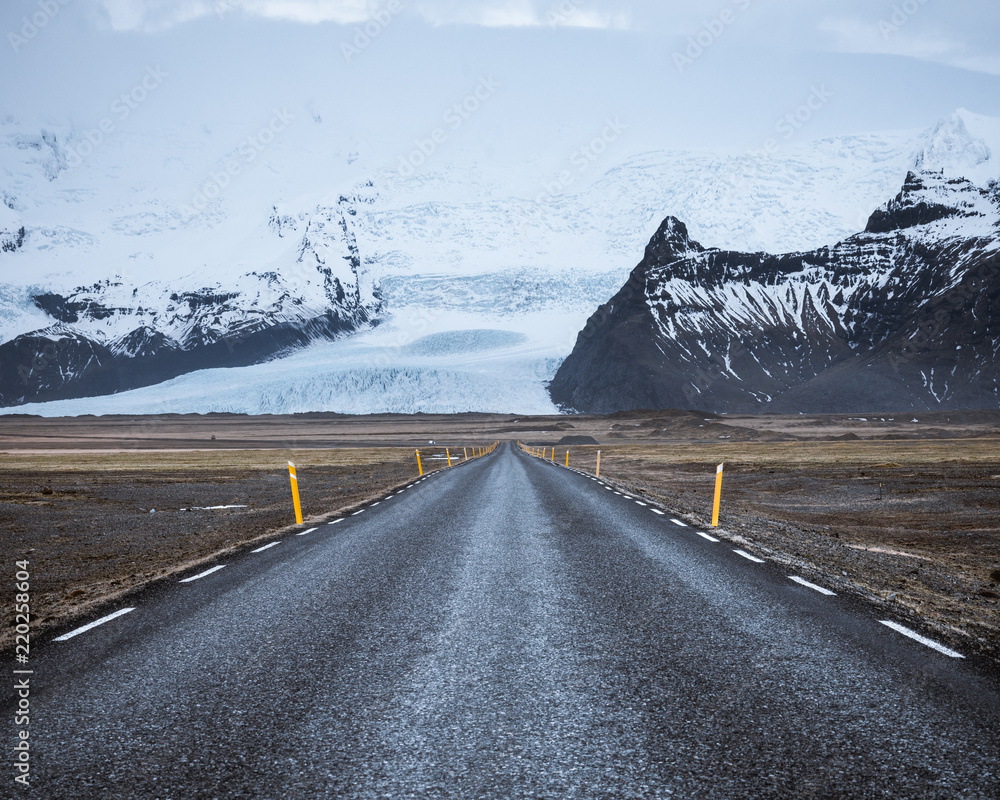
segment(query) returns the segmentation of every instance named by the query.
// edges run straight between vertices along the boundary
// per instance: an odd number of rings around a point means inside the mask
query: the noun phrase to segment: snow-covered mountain
[[[663,222],[625,286],[593,315],[551,384],[552,397],[562,405],[589,412],[651,407],[698,407],[714,411],[837,412],[1000,406],[1000,160],[1000,127],[993,121],[961,112],[932,129],[897,195],[872,213],[864,231],[832,246],[778,256],[704,247],[690,238],[685,225],[673,216]]]
[[[470,151],[442,152],[423,169],[405,169],[405,158],[385,158],[380,143],[343,137],[312,110],[297,110],[291,123],[258,151],[239,130],[187,129],[121,135],[84,157],[83,135],[71,127],[32,128],[9,118],[0,124],[0,271],[0,391],[12,410],[46,414],[163,411],[391,411],[438,410],[553,411],[544,389],[591,311],[628,277],[628,253],[640,251],[666,213],[687,220],[692,236],[711,246],[739,250],[802,251],[849,235],[900,188],[909,169],[929,163],[961,171],[993,169],[980,129],[996,124],[962,111],[928,131],[876,134],[798,143],[771,155],[610,151],[600,160],[544,158],[507,163]]]

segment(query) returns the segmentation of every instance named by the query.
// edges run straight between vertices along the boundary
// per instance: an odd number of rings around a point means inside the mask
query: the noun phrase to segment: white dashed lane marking
[[[263,546],[252,551],[252,553],[259,553],[278,545],[281,542],[273,542]]]
[[[659,515],[663,516],[664,512],[657,509],[651,509],[653,513]]]
[[[183,579],[179,582],[186,583],[194,581],[200,579],[209,575],[225,567],[225,565],[218,565],[207,570],[201,573],[191,577]]]
[[[671,522],[681,527],[688,527],[687,524],[677,519],[671,518]]]
[[[793,581],[801,585],[828,596],[835,596],[835,592],[807,581],[804,579],[797,576],[787,576]]]
[[[344,521],[344,518],[339,518],[326,523],[329,525],[334,525]]]
[[[303,536],[313,532],[317,530],[318,529],[314,527],[300,533],[297,533],[296,536]]]
[[[694,531],[697,535],[709,541],[717,544],[720,540],[706,533],[699,531]]]
[[[742,557],[752,562],[760,564],[766,562],[764,560],[742,550],[736,549],[733,552]]]
[[[888,620],[880,620],[880,623],[904,635],[951,658],[964,658],[963,655],[921,635],[903,626]]]
[[[639,506],[647,507],[647,504],[641,501],[635,500],[636,504],[641,505]]]
[[[83,626],[61,636],[55,638],[54,641],[64,641],[83,633],[123,615],[135,610],[136,609],[132,607],[122,609]]]
[[[352,514],[352,516],[355,516],[360,514],[364,512],[364,509],[360,509],[362,510],[357,511]]]

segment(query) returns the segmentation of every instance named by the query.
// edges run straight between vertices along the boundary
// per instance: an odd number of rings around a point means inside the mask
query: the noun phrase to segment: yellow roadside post
[[[555,447],[553,447],[552,450],[550,460],[553,464],[554,463]]]
[[[423,477],[423,472],[421,462],[419,450],[415,450],[418,466],[419,475]]]
[[[601,452],[599,449],[597,452],[597,457],[596,470],[595,477],[599,478],[600,472],[600,468]]]
[[[565,459],[565,465],[568,469],[569,465],[569,452],[567,449]]]
[[[466,461],[468,460],[468,456],[467,447],[463,447],[464,460]]]
[[[448,466],[451,468],[452,464],[450,456],[450,452],[448,448],[446,448],[446,455],[448,463]]]
[[[289,461],[288,463],[290,480],[292,492],[296,524],[302,524],[303,520],[295,465]]]
[[[723,471],[723,464],[719,464],[717,468],[715,489],[712,522],[712,527],[718,527],[719,516],[721,500],[721,491]]]

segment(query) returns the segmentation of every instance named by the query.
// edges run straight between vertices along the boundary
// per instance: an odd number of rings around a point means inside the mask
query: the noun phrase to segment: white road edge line
[[[651,509],[653,513],[660,515],[664,515],[664,512],[657,509]]]
[[[697,535],[711,542],[715,543],[719,543],[720,540],[706,533],[699,531],[694,531]]]
[[[896,623],[886,620],[880,620],[880,623],[898,632],[947,656],[953,658],[964,658],[963,655],[921,635],[916,632]]]
[[[273,542],[263,546],[250,552],[254,553],[260,553],[281,543],[279,542]]]
[[[751,554],[739,549],[734,549],[733,552],[742,557],[753,562],[758,564],[765,563],[765,560],[757,557]]]
[[[181,583],[186,583],[194,581],[207,576],[225,567],[225,565],[217,565],[197,575],[184,579],[180,580]]]
[[[135,610],[134,606],[122,609],[74,630],[61,636],[55,638],[54,641],[64,641],[83,633],[123,615]]]
[[[787,576],[793,581],[797,583],[827,596],[835,596],[836,593],[830,590],[812,583],[798,576]]]
[[[294,534],[297,536],[303,536],[313,532],[317,530],[318,529],[314,527],[300,533]]]

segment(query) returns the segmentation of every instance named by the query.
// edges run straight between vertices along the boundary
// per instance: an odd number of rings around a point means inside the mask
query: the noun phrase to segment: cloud
[[[220,17],[238,13],[251,16],[309,24],[329,23],[355,24],[367,21],[389,5],[388,0],[95,0],[107,24],[116,31],[157,31],[212,15]],[[559,0],[541,8],[534,0],[480,0],[476,2],[448,0],[395,0],[404,10],[417,15],[432,25],[469,25],[494,28],[515,27],[560,27],[602,29],[627,29],[630,21],[628,13],[620,11],[603,11],[593,8],[587,0]]]
[[[172,3],[167,0],[99,0],[98,7],[107,23],[116,31],[145,30],[154,30],[166,28],[196,19],[213,12],[212,4],[207,0],[184,0]]]
[[[1000,75],[1000,57],[993,48],[979,51],[969,39],[958,40],[949,32],[933,28],[918,29],[914,18],[901,10],[874,21],[848,17],[827,17],[820,22],[819,29],[830,37],[833,50],[847,53],[888,55],[911,58],[994,75]]]
[[[96,0],[104,17],[113,29],[119,31],[141,30],[149,32],[162,30],[208,16],[223,18],[230,15],[241,14],[269,19],[284,20],[305,24],[333,23],[347,25],[369,21],[387,2],[376,3],[369,0],[179,0]],[[406,6],[405,0],[397,0],[401,5]]]
[[[312,24],[327,22],[342,24],[353,24],[369,20],[377,10],[377,6],[365,0],[236,0],[246,13],[273,19],[282,19],[301,23]]]
[[[596,9],[586,0],[567,0],[555,1],[546,6],[540,6],[532,0],[490,0],[478,3],[462,2],[441,2],[437,0],[425,0],[416,7],[423,18],[434,25],[463,24],[491,27],[564,27],[602,29],[628,29],[630,20],[629,13],[621,11],[609,12]]]

